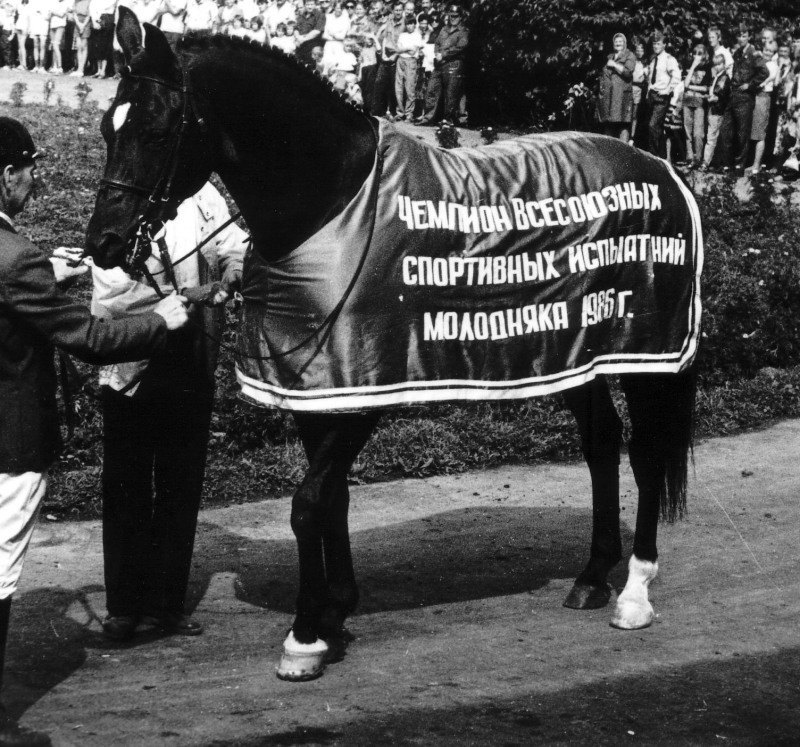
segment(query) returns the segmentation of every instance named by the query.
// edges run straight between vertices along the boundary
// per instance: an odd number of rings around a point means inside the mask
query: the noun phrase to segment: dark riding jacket
[[[12,225],[0,217],[0,473],[42,472],[52,463],[61,447],[61,441],[56,400],[56,376],[54,364],[54,346],[92,363],[107,363],[146,357],[163,344],[166,337],[166,325],[162,317],[152,312],[120,321],[102,321],[91,316],[88,308],[72,299],[56,285],[53,269],[48,257],[28,240],[16,234]]]

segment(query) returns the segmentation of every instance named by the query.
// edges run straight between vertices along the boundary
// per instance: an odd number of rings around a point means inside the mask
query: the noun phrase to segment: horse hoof
[[[580,610],[598,609],[606,606],[611,598],[611,587],[607,584],[596,585],[577,583],[576,581],[563,604],[564,607]]]
[[[654,611],[652,605],[648,602],[644,604],[633,601],[618,600],[616,607],[615,613],[610,624],[612,627],[624,630],[636,630],[646,628],[652,624],[654,617]]]
[[[284,650],[276,673],[278,678],[286,681],[301,682],[315,679],[323,675],[329,649],[328,645],[320,639],[310,644],[301,644],[294,638],[293,631],[290,631],[284,643]]]

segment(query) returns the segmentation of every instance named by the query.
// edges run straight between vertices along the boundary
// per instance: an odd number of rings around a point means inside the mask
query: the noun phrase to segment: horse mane
[[[351,101],[340,91],[335,88],[331,81],[321,75],[314,69],[302,63],[295,56],[290,55],[279,49],[247,38],[233,37],[221,34],[216,34],[212,36],[196,36],[190,33],[180,39],[177,46],[178,51],[198,50],[202,51],[214,48],[235,50],[252,53],[265,59],[276,61],[305,76],[319,86],[319,90],[325,92],[333,100],[346,106],[366,118],[370,117],[363,107]]]

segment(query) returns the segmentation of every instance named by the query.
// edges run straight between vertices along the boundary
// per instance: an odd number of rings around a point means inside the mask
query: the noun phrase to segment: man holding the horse
[[[55,346],[95,364],[145,357],[166,343],[166,330],[182,327],[188,320],[182,297],[172,294],[144,313],[124,320],[107,321],[94,318],[86,307],[74,301],[57,286],[57,279],[76,274],[63,259],[50,260],[42,251],[17,233],[13,221],[35,192],[37,150],[27,129],[17,120],[0,116],[0,409],[3,415],[0,425],[0,678],[2,671],[11,605],[42,500],[46,491],[48,469],[56,457],[61,445],[56,396],[56,378],[53,356]],[[49,745],[48,736],[21,728],[0,708],[0,745]]]
[[[199,635],[203,627],[183,613],[204,475],[214,391],[214,375],[224,324],[224,303],[240,282],[246,236],[230,219],[227,205],[217,190],[208,182],[199,192],[179,205],[176,217],[165,224],[161,245],[147,261],[148,272],[164,294],[177,285],[198,304],[191,311],[192,324],[163,351],[147,360],[105,367],[100,375],[104,446],[103,473],[103,543],[108,616],[103,624],[105,636],[113,640],[129,640],[139,626],[184,635]],[[106,270],[94,267],[93,309],[97,315],[130,319],[159,302],[156,290],[115,268]]]

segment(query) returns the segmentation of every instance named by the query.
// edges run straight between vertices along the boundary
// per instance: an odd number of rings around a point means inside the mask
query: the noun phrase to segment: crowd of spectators
[[[184,34],[207,35],[219,33],[248,39],[277,48],[314,68],[339,90],[377,116],[434,124],[446,118],[455,123],[465,117],[464,86],[464,58],[469,38],[461,5],[433,0],[189,0],[0,0],[0,65],[39,73],[106,76],[114,75],[114,25],[117,4],[131,8],[142,23],[158,25],[173,46]]]
[[[765,26],[757,36],[744,24],[727,33],[716,26],[696,33],[686,46],[669,50],[669,39],[657,31],[647,41],[635,38],[629,42],[623,34],[616,34],[612,41],[613,49],[601,73],[597,115],[605,133],[630,142],[670,161],[703,170],[734,169],[740,174],[797,163],[797,151],[800,147],[800,39]]]

